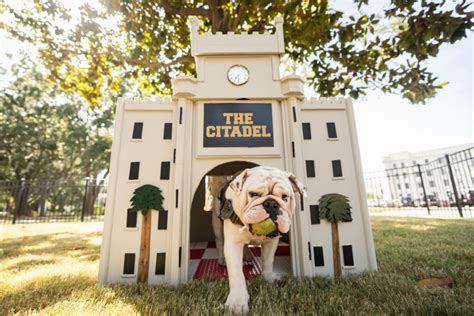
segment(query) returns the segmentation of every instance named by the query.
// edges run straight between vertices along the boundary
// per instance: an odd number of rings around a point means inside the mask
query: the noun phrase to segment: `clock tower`
[[[339,193],[349,197],[352,209],[352,222],[340,223],[341,262],[343,274],[377,269],[351,99],[305,99],[303,92],[304,79],[297,75],[280,75],[280,56],[284,54],[283,19],[278,17],[274,20],[275,34],[199,33],[199,19],[190,18],[191,38],[191,51],[196,63],[196,77],[182,76],[172,80],[173,98],[121,99],[118,103],[110,169],[110,175],[99,276],[100,283],[136,282],[141,223],[141,214],[129,212],[130,202],[134,189],[145,184],[153,184],[163,191],[165,212],[154,212],[152,216],[150,267],[148,279],[149,284],[187,282],[197,277],[203,262],[212,266],[215,255],[213,248],[212,212],[206,212],[219,184],[237,171],[257,165],[271,166],[292,172],[307,188],[309,196],[299,198],[291,228],[276,264],[281,264],[280,273],[298,276],[333,275],[331,232],[331,224],[319,218],[318,201],[321,196],[328,193]],[[251,250],[256,257],[254,264],[258,266],[258,251]]]

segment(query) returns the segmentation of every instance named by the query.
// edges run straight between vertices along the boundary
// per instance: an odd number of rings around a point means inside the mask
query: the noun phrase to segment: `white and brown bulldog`
[[[290,228],[291,219],[295,209],[295,191],[304,194],[304,186],[290,173],[271,167],[263,166],[245,170],[239,174],[227,185],[222,190],[221,197],[216,204],[223,222],[224,244],[223,248],[229,279],[230,291],[225,304],[231,311],[238,313],[244,313],[248,311],[248,304],[249,298],[242,266],[244,246],[250,243],[261,244],[262,248],[261,254],[263,266],[262,275],[264,279],[271,282],[277,278],[273,271],[274,255],[278,245],[281,233],[287,233]],[[257,224],[269,218],[273,220],[277,228],[271,235],[261,236],[252,233],[252,224]],[[218,252],[222,253],[222,246],[221,238],[216,234]]]

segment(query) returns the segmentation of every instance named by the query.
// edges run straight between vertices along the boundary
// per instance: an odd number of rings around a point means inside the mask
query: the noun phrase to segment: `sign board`
[[[272,112],[272,103],[204,103],[204,132],[203,147],[274,147]]]

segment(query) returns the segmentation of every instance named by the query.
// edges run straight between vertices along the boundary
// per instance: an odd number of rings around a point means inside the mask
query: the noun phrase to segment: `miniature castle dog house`
[[[230,175],[241,168],[256,165],[267,165],[290,171],[307,186],[307,197],[298,198],[298,203],[290,232],[291,273],[295,276],[333,275],[331,235],[330,223],[319,219],[318,200],[324,193],[340,193],[350,198],[353,221],[339,226],[343,273],[376,270],[375,254],[363,180],[352,103],[351,99],[304,99],[302,78],[295,75],[280,77],[280,57],[284,52],[282,17],[274,20],[276,30],[275,34],[198,34],[198,19],[191,19],[191,51],[196,60],[197,77],[178,77],[173,80],[173,99],[122,99],[118,101],[110,169],[110,176],[99,275],[99,283],[136,282],[140,236],[141,214],[127,212],[134,189],[145,184],[157,185],[163,191],[165,212],[154,212],[152,216],[151,248],[148,284],[180,283],[189,281],[190,241],[193,229],[207,236],[212,233],[209,212],[202,211],[203,202],[195,203],[196,196],[204,200],[203,178],[207,175]],[[200,222],[191,225],[192,216]],[[194,204],[199,204],[200,209],[196,213]]]

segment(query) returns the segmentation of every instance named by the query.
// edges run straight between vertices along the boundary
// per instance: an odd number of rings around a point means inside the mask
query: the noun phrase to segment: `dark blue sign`
[[[273,138],[272,109],[271,103],[204,103],[204,147],[273,147],[274,143]]]

